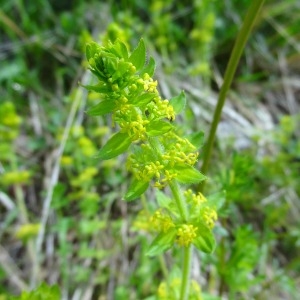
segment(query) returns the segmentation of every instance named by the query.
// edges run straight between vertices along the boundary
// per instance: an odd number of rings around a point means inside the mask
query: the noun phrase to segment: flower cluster
[[[177,231],[177,243],[181,246],[188,246],[192,243],[194,239],[197,235],[197,232],[198,228],[193,225],[189,224],[184,224],[180,226]]]
[[[215,209],[216,208],[211,207],[209,202],[205,197],[204,195],[200,193],[196,194],[192,192],[193,191],[189,189],[184,193],[186,200],[193,208],[194,213],[193,214],[195,219],[198,220],[202,221],[205,226],[211,230],[214,226],[217,219],[217,213]]]
[[[157,210],[151,218],[150,220],[151,224],[153,224],[154,229],[158,231],[166,232],[171,228],[175,227],[175,225],[171,217],[160,209],[158,210]]]

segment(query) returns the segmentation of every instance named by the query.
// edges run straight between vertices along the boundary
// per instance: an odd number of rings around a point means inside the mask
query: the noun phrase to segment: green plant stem
[[[192,250],[193,246],[191,245],[187,246],[189,247],[184,247],[183,250],[183,266],[181,286],[180,296],[180,300],[187,300],[188,298],[189,291],[190,273],[191,262],[192,254]]]
[[[262,6],[265,0],[253,0],[249,8],[247,13],[243,24],[238,35],[225,72],[224,80],[218,99],[217,106],[216,106],[208,138],[206,145],[204,148],[203,163],[201,170],[202,173],[206,174],[209,166],[210,158],[212,153],[212,149],[217,128],[221,115],[222,111],[226,98],[227,92],[228,92],[232,82],[237,66],[244,48],[257,17]],[[205,181],[198,185],[198,191],[202,192],[204,188]]]
[[[176,203],[178,209],[181,217],[184,222],[187,222],[188,218],[188,213],[186,205],[184,200],[182,196],[182,192],[181,191],[178,183],[174,180],[172,180],[169,184],[171,190]]]
[[[180,296],[180,300],[184,300],[188,299],[189,289],[190,275],[191,255],[192,249],[192,245],[187,246],[189,247],[183,247],[183,259],[182,274],[181,287]],[[178,183],[174,180],[169,183],[169,185],[171,190],[182,219],[185,222],[189,221],[188,220],[188,212],[186,204],[182,196],[182,193]]]
[[[180,296],[180,300],[186,300],[188,296],[189,290],[190,268],[191,262],[191,258],[192,244],[188,247],[183,247],[183,260],[181,288]],[[175,179],[169,182],[169,186],[180,214],[180,216],[183,222],[188,222],[188,211],[187,206],[183,197],[182,192],[178,183]],[[156,138],[152,138],[154,139],[149,139],[149,143],[150,143],[154,151],[159,155],[161,155],[161,146]]]

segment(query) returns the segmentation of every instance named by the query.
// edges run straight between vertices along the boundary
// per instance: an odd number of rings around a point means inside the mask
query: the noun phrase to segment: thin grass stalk
[[[253,27],[259,14],[265,0],[254,0],[251,4],[248,10],[243,23],[236,40],[226,70],[223,83],[218,99],[217,105],[215,109],[213,119],[206,144],[204,148],[203,159],[203,164],[201,170],[202,173],[206,174],[209,166],[210,160],[212,154],[212,150],[217,128],[221,115],[224,104],[235,73],[242,54]],[[198,191],[202,192],[205,185],[205,181],[204,181],[198,185]]]

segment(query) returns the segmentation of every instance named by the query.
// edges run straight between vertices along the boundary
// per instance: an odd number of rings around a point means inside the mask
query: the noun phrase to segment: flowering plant
[[[98,84],[85,86],[89,90],[100,94],[101,101],[86,112],[91,116],[102,116],[111,113],[114,126],[118,127],[118,132],[112,136],[100,150],[97,157],[103,160],[115,157],[125,152],[130,151],[127,161],[127,167],[133,174],[133,180],[124,197],[125,201],[131,201],[136,199],[146,191],[151,184],[154,188],[163,189],[168,186],[172,193],[172,198],[162,197],[159,202],[160,207],[149,220],[157,231],[156,237],[149,248],[148,255],[152,256],[157,255],[176,245],[182,246],[188,259],[187,263],[189,266],[191,245],[207,253],[211,253],[215,246],[215,240],[212,232],[217,216],[215,208],[201,193],[195,194],[189,189],[183,193],[181,185],[203,182],[207,178],[194,167],[203,138],[202,132],[192,134],[185,136],[180,136],[174,122],[176,115],[184,109],[186,101],[184,91],[177,96],[168,100],[161,97],[157,89],[157,81],[152,78],[155,68],[155,61],[151,57],[146,65],[146,49],[142,39],[131,54],[124,43],[118,40],[114,43],[109,42],[106,46],[101,46],[93,42],[88,44],[86,48],[86,55],[91,71],[98,79]]]

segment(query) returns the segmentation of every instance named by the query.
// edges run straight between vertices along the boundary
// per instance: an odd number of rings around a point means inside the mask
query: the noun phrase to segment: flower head
[[[196,233],[198,229],[198,228],[193,225],[189,224],[184,224],[180,226],[177,231],[177,243],[181,246],[187,247],[188,246],[192,243],[194,238],[198,235]]]

